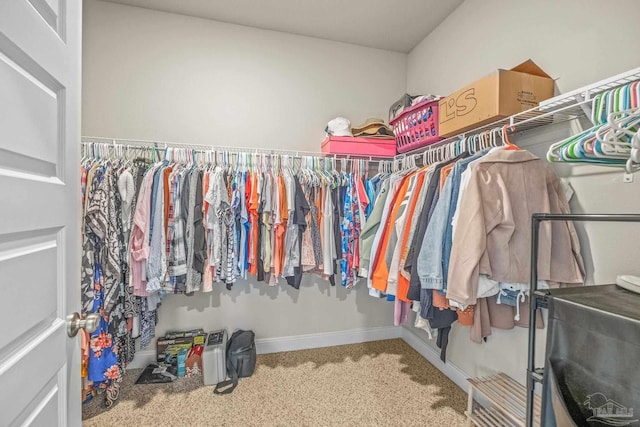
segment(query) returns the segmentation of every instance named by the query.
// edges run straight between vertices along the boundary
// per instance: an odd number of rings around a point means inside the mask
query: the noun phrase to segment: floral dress
[[[341,278],[341,285],[348,288],[354,285],[355,281],[355,272],[353,268],[354,264],[354,229],[355,225],[354,210],[354,203],[358,203],[354,199],[354,191],[353,181],[351,175],[346,175],[347,183],[343,206],[343,219],[341,223],[342,251],[342,259],[340,260]]]
[[[126,260],[126,250],[123,244],[123,230],[121,220],[121,203],[117,187],[115,172],[110,166],[96,169],[87,198],[87,207],[84,220],[82,273],[81,277],[83,315],[90,313],[100,313],[99,327],[89,335],[89,351],[86,371],[91,387],[85,387],[85,400],[93,396],[100,390],[105,391],[105,406],[110,407],[118,400],[120,384],[125,365],[132,356],[131,351],[132,344],[125,314],[125,305],[132,312],[134,298],[125,282],[127,274]]]
[[[361,216],[364,211],[363,201],[359,199],[357,188],[358,176],[351,174],[345,174],[346,185],[344,191],[342,211],[342,218],[340,224],[340,229],[342,256],[340,260],[341,285],[350,288],[356,284],[356,275],[359,265],[359,242],[362,225]]]

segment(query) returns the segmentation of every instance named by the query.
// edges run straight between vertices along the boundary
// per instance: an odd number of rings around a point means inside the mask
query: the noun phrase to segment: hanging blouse
[[[293,274],[286,276],[287,283],[297,289],[300,287],[302,279],[301,250],[302,246],[302,236],[307,226],[306,217],[310,210],[309,205],[305,197],[299,181],[297,177],[293,177],[294,191],[294,211],[293,209],[290,223],[297,228],[296,238],[297,240],[294,245],[294,251],[292,254]]]

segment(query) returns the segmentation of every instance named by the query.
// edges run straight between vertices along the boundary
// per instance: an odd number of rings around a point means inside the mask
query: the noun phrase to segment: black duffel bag
[[[227,345],[226,357],[227,375],[230,379],[217,384],[214,390],[214,394],[229,394],[234,390],[238,383],[238,378],[249,377],[254,373],[256,362],[256,358],[255,335],[253,331],[236,330],[232,335]]]

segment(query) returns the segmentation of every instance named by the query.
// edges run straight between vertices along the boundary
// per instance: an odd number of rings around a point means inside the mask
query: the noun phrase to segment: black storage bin
[[[640,426],[640,296],[615,285],[605,285],[575,288],[550,290],[549,315],[542,402],[542,425],[551,427],[580,426]]]

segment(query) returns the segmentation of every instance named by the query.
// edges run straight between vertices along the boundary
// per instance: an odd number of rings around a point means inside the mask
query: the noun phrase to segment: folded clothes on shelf
[[[391,121],[402,114],[405,110],[419,104],[427,101],[431,101],[439,99],[441,97],[434,95],[410,95],[405,93],[402,97],[391,106],[389,112],[389,120]]]
[[[394,139],[395,136],[393,131],[382,119],[376,118],[368,118],[363,124],[356,127],[352,127],[352,132],[353,136],[358,137],[362,137],[386,139]]]

